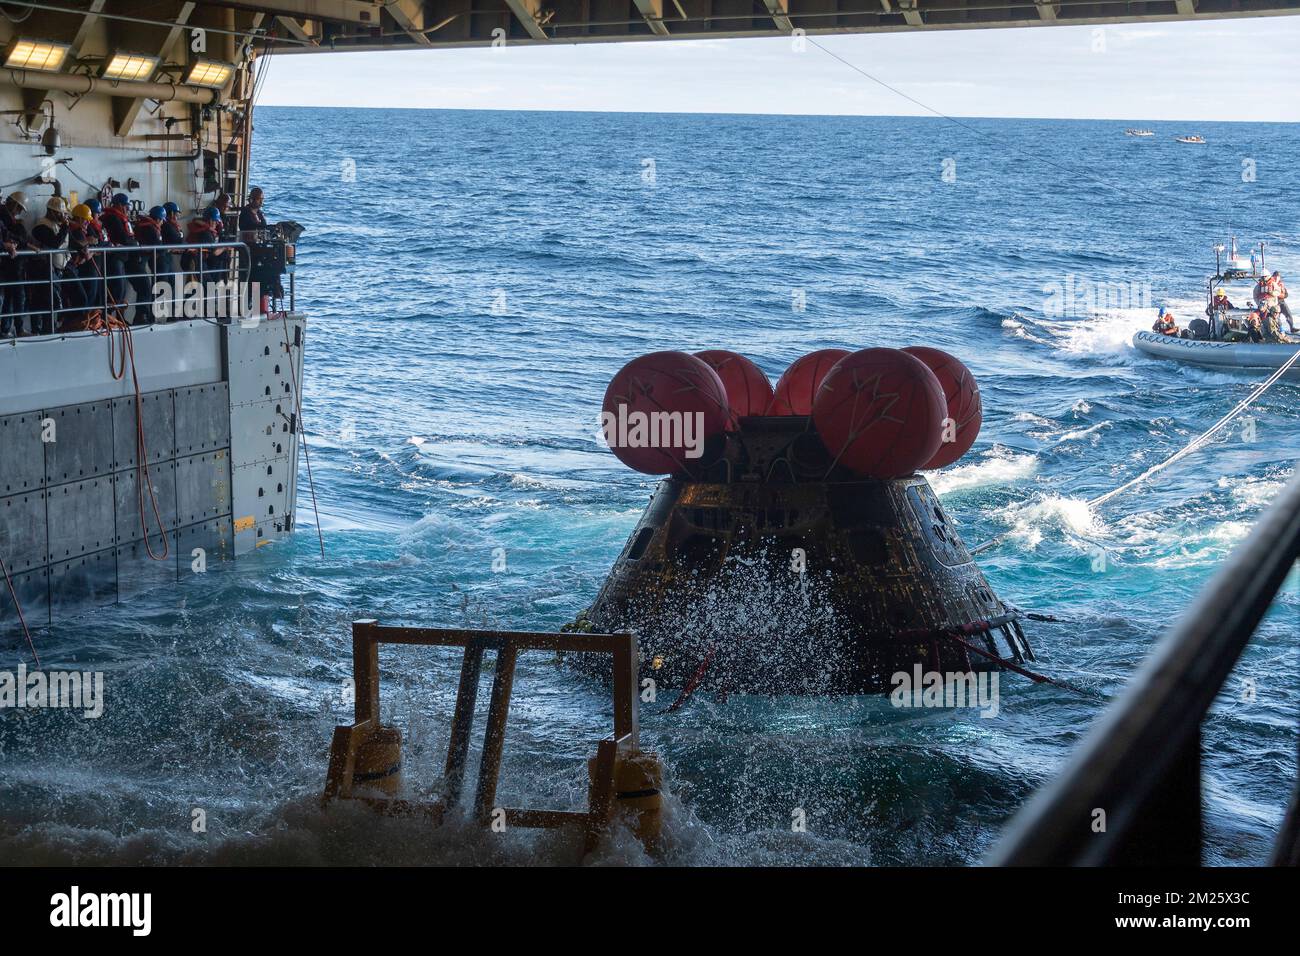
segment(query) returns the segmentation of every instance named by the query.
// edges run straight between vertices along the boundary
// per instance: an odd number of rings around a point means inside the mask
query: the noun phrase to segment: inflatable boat
[[[1248,343],[1180,338],[1147,331],[1135,333],[1132,345],[1140,351],[1159,358],[1172,359],[1203,367],[1227,371],[1239,370],[1265,372],[1279,368],[1300,350],[1300,343],[1284,344]],[[1287,381],[1300,381],[1300,361],[1283,376]]]

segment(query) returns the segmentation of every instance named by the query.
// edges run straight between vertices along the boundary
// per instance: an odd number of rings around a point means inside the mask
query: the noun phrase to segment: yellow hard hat
[[[1218,288],[1215,292],[1215,297],[1226,297],[1226,291],[1222,288]]]
[[[93,213],[88,205],[82,203],[73,207],[70,214],[76,219],[89,222],[93,219]]]

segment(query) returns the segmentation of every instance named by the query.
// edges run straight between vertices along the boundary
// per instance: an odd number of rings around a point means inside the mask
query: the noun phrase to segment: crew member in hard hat
[[[179,219],[180,209],[176,203],[170,201],[163,204],[164,216],[160,229],[163,244],[170,246],[182,246],[185,240],[183,229]],[[182,271],[182,256],[179,250],[160,256],[160,266],[164,266],[170,282],[174,283],[173,293],[179,300],[183,291],[184,275]],[[173,313],[173,319],[179,317]]]
[[[1167,307],[1161,307],[1159,311],[1158,317],[1152,328],[1153,331],[1168,336],[1179,336],[1179,330],[1173,313]]]
[[[135,294],[135,312],[133,324],[150,324],[154,322],[152,303],[152,279],[144,256],[136,252],[110,254],[110,258],[120,258],[126,280]],[[109,241],[114,247],[125,248],[137,247],[141,244],[135,235],[130,215],[130,200],[126,194],[120,193],[113,196],[111,205],[104,212],[102,218],[105,231]],[[125,307],[125,290],[119,281],[119,293],[113,294],[120,306]]]
[[[17,258],[16,253],[31,248],[29,235],[21,218],[26,209],[27,197],[22,191],[16,191],[8,196],[0,207],[0,234],[3,238],[5,254],[0,260],[0,282],[3,286],[3,295],[0,299],[0,336],[7,337],[23,331],[23,316],[26,310],[25,262]]]
[[[80,203],[71,208],[68,226],[68,246],[71,256],[68,268],[69,280],[64,283],[65,306],[83,309],[82,314],[65,320],[64,327],[68,329],[70,322],[78,322],[83,326],[89,309],[102,308],[103,286],[96,263],[92,261],[93,250],[99,243],[99,233],[92,228],[93,214],[88,204]],[[71,281],[74,275],[77,281]]]
[[[1227,313],[1235,308],[1232,302],[1228,299],[1226,291],[1222,286],[1215,290],[1205,311],[1210,323],[1210,337],[1216,338],[1222,335],[1224,331],[1230,324],[1227,320]]]
[[[107,243],[101,219],[102,205],[98,199],[89,198],[84,205],[91,211],[91,217],[87,222],[88,233],[92,234],[97,245]]]
[[[1280,271],[1274,271],[1270,278],[1270,289],[1276,297],[1278,309],[1287,322],[1289,331],[1292,335],[1297,332],[1292,314],[1287,303],[1288,293]]]
[[[45,213],[34,225],[30,236],[37,248],[54,254],[29,258],[28,276],[33,281],[30,297],[32,334],[52,334],[59,327],[63,305],[63,288],[70,257],[65,251],[68,247],[69,230],[66,201],[62,197],[54,196],[47,201]]]
[[[163,205],[156,205],[136,220],[135,227],[136,237],[142,247],[155,247],[164,245],[162,230],[167,214]],[[179,293],[174,287],[175,277],[170,274],[170,254],[159,250],[155,249],[141,254],[153,276],[155,288],[160,281],[173,288],[170,298],[179,298]],[[168,312],[174,317],[174,310],[169,308]]]
[[[1212,316],[1216,312],[1221,312],[1234,309],[1235,307],[1228,298],[1224,288],[1220,287],[1215,290],[1210,304],[1207,308],[1207,314]]]
[[[187,225],[186,245],[200,247],[189,251],[185,255],[185,270],[198,272],[205,291],[205,307],[211,312],[215,312],[213,283],[228,278],[229,248],[221,248],[208,250],[201,247],[219,242],[223,216],[215,206],[210,206]]]
[[[164,244],[173,245],[181,245],[184,241],[184,237],[179,220],[180,209],[176,203],[170,201],[163,204],[165,216],[161,231]]]

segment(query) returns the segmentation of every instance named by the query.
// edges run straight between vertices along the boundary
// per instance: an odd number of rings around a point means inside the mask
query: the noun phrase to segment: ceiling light
[[[11,69],[28,69],[53,72],[59,72],[70,50],[69,44],[27,39],[16,39],[12,45],[5,60],[5,67]]]
[[[145,80],[152,76],[158,64],[158,57],[149,56],[131,53],[119,52],[114,54],[105,67],[102,73],[103,78],[119,80]]]
[[[196,60],[192,66],[185,80],[185,84],[216,88],[223,87],[231,77],[234,69],[232,65],[223,62],[207,60]]]

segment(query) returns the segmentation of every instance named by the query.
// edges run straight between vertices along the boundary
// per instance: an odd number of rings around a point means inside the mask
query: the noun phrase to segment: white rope
[[[1129,481],[1111,491],[1087,501],[1088,508],[1098,507],[1148,479],[1208,444],[1214,436],[1254,403],[1294,365],[1300,360],[1300,348],[1291,357],[1243,400],[1210,428],[1194,439],[1178,452]],[[1012,532],[1008,530],[971,550],[972,555],[979,554],[1004,540]]]
[[[1290,358],[1231,411],[1203,433],[1174,455],[1121,486],[1088,502],[1089,507],[1101,505],[1136,485],[1141,483],[1178,461],[1208,444],[1211,439],[1228,424],[1262,396],[1267,389],[1277,382],[1300,358],[1300,348]]]

